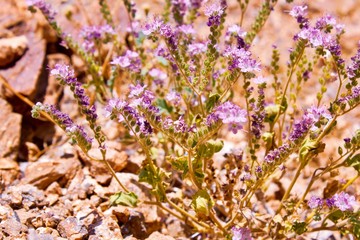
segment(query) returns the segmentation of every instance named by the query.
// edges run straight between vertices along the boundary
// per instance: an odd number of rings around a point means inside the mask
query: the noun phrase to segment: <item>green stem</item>
[[[303,164],[300,164],[297,170],[295,175],[290,184],[290,185],[284,195],[281,201],[281,203],[277,211],[276,210],[276,214],[280,213],[281,210],[283,206],[285,200],[286,201],[290,195],[292,189],[301,173],[301,169],[302,171],[304,167]]]

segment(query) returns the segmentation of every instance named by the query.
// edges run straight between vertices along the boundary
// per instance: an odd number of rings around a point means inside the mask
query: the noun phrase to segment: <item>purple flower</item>
[[[207,6],[204,13],[208,17],[208,21],[207,24],[209,27],[214,26],[219,26],[221,22],[221,18],[225,11],[224,12],[224,7],[222,6],[218,3],[214,3],[214,4]]]
[[[143,31],[142,29],[143,34],[147,36],[152,34],[156,32],[163,26],[164,22],[159,18],[155,18],[151,23],[147,23],[144,27]]]
[[[300,31],[297,36],[298,37],[302,39],[308,40],[312,45],[314,47],[318,47],[324,45],[324,36],[322,32],[318,29],[310,27],[309,28],[305,28]]]
[[[47,113],[58,125],[61,128],[72,138],[73,143],[74,143],[78,144],[81,148],[87,151],[91,148],[92,142],[92,138],[88,136],[83,127],[78,125],[74,123],[70,117],[66,114],[59,111],[56,107],[52,105],[44,104],[38,102],[33,108],[32,112],[34,117],[38,116],[37,115],[37,111],[42,111]]]
[[[308,7],[305,5],[303,6],[294,6],[292,10],[288,13],[293,17],[296,18],[298,23],[303,23],[307,21],[306,17],[308,13],[307,10]]]
[[[43,0],[26,0],[27,5],[30,7],[36,7],[40,9],[40,10],[45,16],[48,20],[49,22],[53,22],[55,21],[55,17],[56,13],[52,8],[51,5]]]
[[[329,120],[333,118],[332,117],[331,115],[325,107],[320,107],[318,108],[313,106],[308,109],[305,113],[301,120],[297,122],[294,124],[294,128],[292,132],[289,137],[289,140],[294,142],[295,141],[302,138],[309,130],[315,130],[318,128],[314,126],[321,118],[325,118]]]
[[[114,29],[109,25],[104,25],[102,26],[86,26],[81,30],[81,34],[85,41],[84,40],[83,46],[85,50],[91,52],[95,52],[95,41],[100,41],[108,35],[114,35],[115,33]]]
[[[359,73],[360,65],[360,41],[359,44],[359,49],[358,49],[356,54],[352,57],[351,58],[351,62],[347,68],[347,74],[350,79],[357,77],[358,77]]]
[[[73,84],[77,81],[75,77],[75,74],[73,69],[71,69],[69,65],[61,64],[56,64],[54,68],[50,71],[50,75],[55,76],[58,80],[63,81],[60,83],[65,84],[69,84],[67,85]]]
[[[184,120],[183,116],[180,116],[179,119],[173,122],[175,132],[182,133],[183,133],[187,132],[188,128],[188,127]]]
[[[267,78],[264,78],[263,76],[259,76],[253,79],[253,81],[254,83],[259,85],[267,82]]]
[[[207,51],[207,44],[201,43],[192,43],[194,44],[189,44],[188,47],[188,51],[190,55],[190,56],[194,56],[205,52]]]
[[[283,144],[283,145],[276,149],[269,151],[269,152],[265,157],[264,159],[266,163],[272,163],[277,161],[282,156],[287,155],[290,149],[290,146],[287,144]]]
[[[199,9],[200,8],[203,1],[204,0],[190,0],[191,8],[194,9]]]
[[[326,199],[326,205],[330,208],[334,207],[334,204],[335,202],[333,198],[330,198]]]
[[[150,124],[143,115],[139,114],[136,109],[131,106],[126,102],[119,99],[111,99],[108,103],[108,104],[105,108],[105,116],[107,117],[116,118],[120,122],[124,122],[125,120],[130,121],[135,120],[135,122],[140,132],[146,136],[149,136],[153,132],[152,128]]]
[[[329,26],[334,27],[336,24],[336,19],[332,16],[330,14],[326,14],[326,15],[320,18],[316,21],[316,27],[317,29],[321,29],[325,28]]]
[[[137,98],[141,96],[144,92],[147,86],[146,85],[142,86],[139,84],[138,84],[135,86],[131,84],[129,88],[130,88],[130,92],[128,96],[130,98],[135,98],[133,97]]]
[[[90,102],[89,98],[85,93],[85,91],[81,83],[77,81],[76,76],[75,78],[74,70],[70,68],[70,66],[63,64],[56,64],[54,68],[50,71],[50,75],[55,76],[58,81],[63,85],[68,85],[73,93],[75,98],[78,102],[80,106],[82,111],[87,117],[87,119],[93,122],[97,119],[96,109],[95,106],[90,106]]]
[[[323,203],[323,199],[319,197],[315,196],[311,196],[310,200],[308,202],[308,206],[312,209],[313,209],[317,208],[322,207]]]
[[[109,100],[108,105],[106,105],[105,110],[105,117],[110,117],[113,113],[114,111],[119,112],[123,110],[128,104],[128,103],[119,99],[113,99]]]
[[[251,53],[243,48],[227,47],[224,52],[224,56],[230,58],[231,60],[229,67],[229,71],[237,68],[241,70],[241,72],[247,72],[260,71],[260,64],[251,58]]]
[[[239,25],[235,24],[234,24],[230,26],[229,26],[227,30],[227,34],[238,36],[243,38],[244,37],[246,36],[247,32],[242,29]]]
[[[183,33],[187,35],[195,34],[195,31],[192,25],[182,25],[178,27],[178,31],[179,30]]]
[[[129,70],[133,72],[140,72],[141,68],[141,61],[138,53],[128,50],[127,50],[125,54],[125,55],[117,57],[110,62],[113,65],[117,65],[121,67]]]
[[[173,90],[169,92],[166,96],[166,100],[170,102],[175,106],[178,106],[180,103],[181,99],[181,95],[175,91]]]
[[[263,171],[261,166],[256,166],[255,171],[257,173],[262,173]]]
[[[352,196],[344,192],[340,192],[342,193],[336,194],[333,197],[334,205],[342,211],[352,211],[355,205],[356,207],[357,203],[354,196]]]
[[[172,11],[175,19],[178,23],[181,23],[184,16],[185,15],[188,8],[189,2],[184,0],[171,0],[172,7]]]
[[[207,117],[207,124],[210,125],[221,119],[223,123],[229,125],[229,130],[236,134],[238,130],[242,130],[242,124],[246,122],[247,121],[246,114],[247,116],[246,110],[242,110],[241,108],[234,104],[228,101],[215,108],[215,111]]]
[[[231,231],[233,235],[232,240],[252,240],[251,233],[249,229],[247,228],[241,227],[237,227],[235,226],[231,228]]]
[[[164,84],[164,82],[168,77],[166,73],[156,68],[151,69],[148,73],[154,80],[154,83],[160,85]]]
[[[168,129],[172,127],[173,126],[173,122],[171,118],[170,117],[166,117],[163,123],[163,127],[164,129]]]

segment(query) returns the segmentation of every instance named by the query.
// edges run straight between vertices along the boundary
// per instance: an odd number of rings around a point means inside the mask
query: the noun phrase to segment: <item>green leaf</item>
[[[193,197],[192,204],[191,202],[191,207],[195,210],[196,214],[200,217],[209,216],[209,214],[210,210],[214,204],[214,203],[210,196],[207,192],[206,190],[199,190]]]
[[[146,164],[141,170],[139,174],[139,182],[144,182],[148,183],[154,187],[156,186],[159,181],[158,175],[152,171],[149,165],[150,164]]]
[[[187,156],[180,156],[182,157],[170,158],[169,160],[172,166],[175,170],[182,171],[183,171],[184,176],[187,173],[188,169],[188,163]]]
[[[328,214],[328,219],[329,219],[335,223],[344,216],[344,213],[340,210],[335,210],[337,211],[333,212],[329,215]]]
[[[200,145],[197,150],[197,154],[200,158],[202,157],[206,158],[210,158],[217,152],[221,151],[221,148],[222,150],[224,144],[223,141],[216,140],[218,141],[213,140],[209,140],[204,144]]]
[[[347,158],[346,162],[347,166],[352,167],[357,171],[360,173],[360,153],[350,158]]]
[[[168,105],[166,101],[163,99],[157,99],[156,104],[159,107],[160,111],[160,112],[164,112],[168,114],[171,114],[173,109],[173,107]]]
[[[306,222],[299,222],[295,221],[293,224],[292,229],[296,234],[300,235],[306,232],[307,230],[307,226]]]
[[[357,238],[355,239],[360,239],[360,221],[358,217],[359,216],[354,216],[350,217],[350,222],[352,225],[352,231],[353,235]]]
[[[278,105],[267,105],[269,106],[265,107],[266,116],[265,118],[265,122],[274,123],[275,120],[280,110],[280,106]]]
[[[111,196],[110,197],[110,205],[120,205],[124,206],[135,207],[137,206],[138,198],[136,194],[132,192],[127,193],[123,192],[118,192]]]
[[[211,93],[213,94],[210,94],[208,101],[206,103],[206,108],[207,112],[210,112],[216,104],[220,98],[220,95],[216,93],[215,94]]]

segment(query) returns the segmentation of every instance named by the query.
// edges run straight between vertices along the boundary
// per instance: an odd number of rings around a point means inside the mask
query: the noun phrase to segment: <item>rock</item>
[[[10,206],[6,204],[6,205],[1,203],[0,208],[0,220],[3,221],[11,218],[15,216],[15,212],[14,211]]]
[[[25,226],[31,227],[32,223],[32,221],[38,214],[39,209],[31,209],[30,211],[23,209],[25,208],[20,208],[22,209],[15,210],[16,216],[22,224],[27,225]]]
[[[25,176],[22,182],[34,185],[41,189],[45,189],[52,183],[56,181],[62,186],[66,186],[66,185],[75,175],[78,170],[81,169],[81,163],[75,158],[72,157],[68,158],[62,158],[58,159],[48,162],[34,162],[29,164],[25,171]]]
[[[172,238],[174,237],[164,235],[156,231],[157,232],[153,232],[146,240],[175,240],[175,238]]]
[[[35,187],[31,185],[18,185],[16,186],[12,186],[7,189],[2,195],[2,199],[8,203],[11,207],[16,208],[20,208],[22,207],[28,210],[32,208],[38,207],[42,207],[46,205],[45,197],[44,192]]]
[[[93,240],[110,239],[123,239],[121,232],[121,230],[117,222],[110,218],[100,218],[95,222],[89,226],[89,230],[90,234],[89,239]]]
[[[109,183],[112,177],[111,173],[106,166],[104,162],[91,160],[84,155],[85,154],[80,154],[85,163],[89,168],[90,175],[98,181],[99,183],[104,185]],[[106,155],[108,161],[115,172],[118,172],[125,168],[128,162],[128,158],[127,154],[123,151],[118,150],[109,148]],[[94,149],[89,151],[90,156],[96,159],[102,159],[101,153],[98,149]]]
[[[19,167],[16,161],[19,148],[21,133],[21,127],[22,115],[15,113],[13,113],[11,105],[7,103],[4,99],[0,98],[0,120],[1,124],[0,129],[0,142],[3,144],[0,144],[0,175],[4,184],[7,185],[11,183],[18,177],[19,173]]]
[[[71,211],[63,205],[58,205],[53,207],[44,209],[42,214],[41,216],[43,220],[45,227],[56,228],[56,227],[61,221],[66,219],[67,217],[71,215]]]
[[[74,217],[68,217],[68,218],[60,222],[57,228],[58,231],[62,237],[72,240],[77,240],[84,239],[88,236],[88,232],[84,225],[76,218]]]
[[[15,237],[19,238],[25,236],[28,229],[25,225],[22,224],[14,218],[10,218],[0,223],[0,232],[6,233],[5,234],[5,236]]]
[[[59,240],[60,235],[56,229],[45,227],[47,228],[41,227],[36,229],[29,229],[28,240],[46,240],[57,239]]]
[[[28,46],[28,41],[26,37],[24,36],[15,36],[17,37],[6,38],[0,39],[0,67],[4,67],[14,62],[20,58],[25,52]]]
[[[43,64],[45,53],[45,41],[33,32],[26,33],[26,37],[29,41],[29,48],[23,56],[15,63],[13,67],[6,69],[0,71],[0,73],[17,92],[26,96],[30,97],[31,99],[35,96],[36,92],[42,90],[44,86],[40,87],[39,77],[43,68]],[[7,96],[9,97],[14,95],[9,93]]]
[[[121,232],[123,236],[127,236],[132,235],[136,238],[144,239],[148,236],[147,229],[145,223],[145,219],[143,214],[139,212],[133,211],[130,210],[130,215],[128,220],[121,228]]]
[[[50,184],[47,188],[45,192],[47,194],[53,194],[62,195],[62,192],[61,187],[58,182],[54,182]]]

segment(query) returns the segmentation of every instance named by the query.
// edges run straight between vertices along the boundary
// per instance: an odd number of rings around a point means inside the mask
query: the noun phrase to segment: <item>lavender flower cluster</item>
[[[89,137],[83,127],[74,123],[68,115],[59,111],[54,105],[43,104],[39,102],[33,107],[32,114],[33,118],[37,118],[40,116],[40,112],[44,112],[50,115],[50,116],[58,125],[60,127],[71,137],[73,144],[76,144],[86,151],[90,150],[92,145],[93,138]]]
[[[124,45],[112,26],[110,15],[105,18],[110,25],[84,27],[81,32],[84,42],[85,55],[95,67],[90,71],[94,80],[98,77],[105,90],[101,100],[106,100],[105,116],[122,124],[138,141],[146,154],[146,159],[139,178],[152,186],[159,206],[165,211],[183,216],[194,227],[212,228],[211,222],[224,232],[228,231],[233,240],[248,240],[259,233],[251,233],[252,223],[246,223],[240,213],[242,207],[251,205],[252,198],[278,167],[283,171],[290,155],[296,155],[301,163],[291,185],[284,195],[278,210],[280,216],[290,196],[290,192],[301,172],[311,159],[303,159],[303,155],[314,157],[306,151],[316,154],[322,151],[323,139],[332,129],[341,112],[334,110],[337,103],[344,111],[346,103],[356,108],[360,92],[357,80],[360,76],[360,49],[347,67],[341,55],[339,40],[345,29],[329,13],[319,18],[312,25],[308,17],[307,6],[296,6],[289,13],[299,23],[300,31],[294,38],[298,45],[290,55],[291,63],[287,74],[288,80],[283,90],[277,74],[281,74],[278,64],[279,60],[274,53],[271,72],[274,76],[275,103],[268,103],[268,86],[271,79],[262,77],[259,73],[262,69],[259,60],[253,57],[250,50],[252,34],[256,35],[274,6],[267,0],[248,33],[239,25],[233,24],[226,28],[225,19],[228,10],[226,0],[210,2],[201,0],[169,0],[164,15],[152,18],[144,23],[134,20],[136,13],[135,5],[129,0],[124,2],[129,14],[130,23]],[[339,79],[340,85],[336,98],[327,109],[319,100],[318,105],[307,108],[296,122],[298,112],[287,110],[296,102],[293,90],[293,75],[297,75],[298,82],[310,80],[313,63],[304,55],[309,48],[316,49],[316,57],[331,55],[332,59],[324,57],[325,67],[336,65],[338,77],[348,78],[347,92],[340,94],[343,79]],[[58,64],[49,72],[63,85],[69,86],[82,112],[85,116],[101,149],[105,149],[100,129],[96,124],[98,117],[95,106],[91,104],[83,86],[77,79],[73,69],[63,64]],[[236,135],[246,124],[244,133],[248,140],[244,159],[227,157],[220,175],[214,169],[213,176],[209,174],[214,168],[212,160],[214,154],[224,147],[223,141],[217,140],[219,127],[226,124],[229,131]],[[46,113],[86,152],[92,147],[92,140],[82,126],[75,124],[68,115],[60,112],[54,106],[38,103],[33,110],[34,117],[38,117],[41,112]],[[167,198],[168,188],[167,176],[172,175],[156,165],[163,160],[163,164],[191,179],[187,187],[198,192],[191,194],[194,216],[176,205],[171,197]],[[312,196],[307,205],[318,212],[322,209],[339,210],[350,214],[357,206],[355,197],[341,191],[328,199]],[[246,108],[242,109],[232,98],[234,87],[239,79],[244,81],[243,89]],[[198,36],[196,28],[196,15],[206,15],[209,34],[205,39]],[[54,21],[54,14],[49,5],[42,0],[30,0],[29,4],[40,9],[50,22]],[[114,41],[115,50],[109,52],[106,62],[96,51],[109,41]],[[218,200],[224,201],[224,213],[230,210],[225,222],[219,219],[214,207]],[[352,139],[345,138],[346,153],[339,155],[356,154],[358,148]],[[116,91],[111,87],[108,92],[107,86],[114,86],[119,81],[129,83],[128,92],[122,98],[123,89]],[[153,161],[153,148],[163,148],[166,156]],[[286,208],[286,218],[299,217],[292,209]],[[276,223],[281,232],[286,232],[289,227]],[[248,2],[239,1],[242,12],[246,9]],[[223,170],[229,173],[224,182],[221,175]],[[341,166],[355,164],[344,161]],[[298,235],[305,228],[293,231]],[[225,28],[224,42],[220,37]],[[230,212],[238,207],[234,205],[240,206],[240,211]],[[167,158],[174,160],[168,166]],[[226,194],[218,193],[226,188]],[[270,232],[273,221],[269,223]],[[205,11],[198,11],[203,6]]]
[[[344,60],[340,58],[341,52],[341,48],[338,41],[339,36],[344,33],[344,27],[342,24],[338,24],[335,18],[328,14],[316,20],[315,26],[310,26],[310,22],[307,16],[307,6],[296,6],[290,11],[290,15],[297,19],[297,20],[300,25],[301,30],[295,37],[295,39],[302,39],[308,41],[312,47],[317,48],[319,47],[328,50],[332,55],[337,57],[338,64],[343,64]],[[335,29],[335,34],[331,33],[331,29]]]
[[[331,198],[323,199],[319,197],[312,195],[308,202],[308,206],[312,209],[320,209],[324,206],[324,202],[328,208],[337,208],[342,211],[353,211],[356,206],[358,206],[358,204],[355,199],[355,197],[344,192],[341,192],[336,194],[332,197]]]
[[[87,26],[82,28],[81,33],[82,36],[84,40],[83,47],[87,52],[95,53],[96,49],[96,45],[110,37],[116,34],[115,30],[109,25],[105,24],[107,25],[97,26]]]

